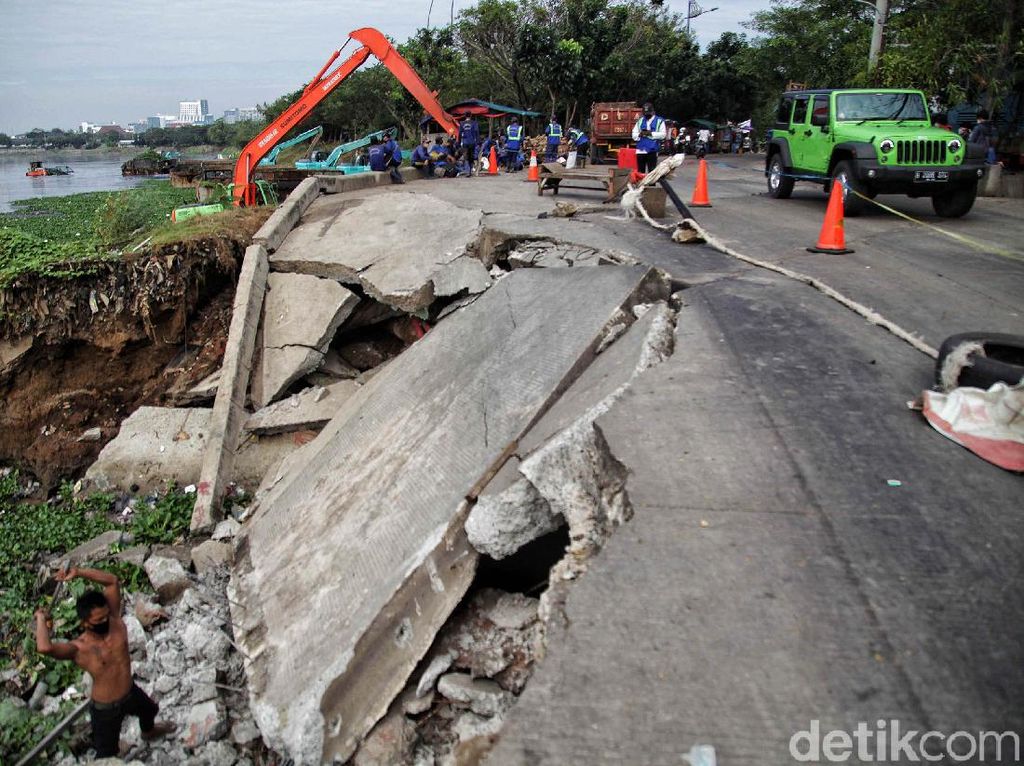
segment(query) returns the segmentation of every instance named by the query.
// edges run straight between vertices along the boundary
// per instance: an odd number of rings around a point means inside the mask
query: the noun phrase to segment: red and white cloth
[[[1011,471],[1024,472],[1024,381],[1014,386],[996,382],[986,391],[979,388],[961,387],[946,393],[927,391],[923,392],[923,415],[938,432],[995,465]]]

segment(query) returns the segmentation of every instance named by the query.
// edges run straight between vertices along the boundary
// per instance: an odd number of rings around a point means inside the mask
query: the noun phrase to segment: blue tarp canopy
[[[470,114],[481,117],[496,118],[512,115],[527,117],[540,117],[542,112],[530,111],[477,99],[469,99],[446,107],[446,111],[457,118]],[[427,115],[420,122],[421,128],[433,119]]]

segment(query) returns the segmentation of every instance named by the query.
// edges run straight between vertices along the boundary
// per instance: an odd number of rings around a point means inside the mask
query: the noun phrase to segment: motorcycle
[[[696,144],[696,150],[695,154],[697,158],[704,158],[707,153],[708,147],[706,142],[698,140]]]

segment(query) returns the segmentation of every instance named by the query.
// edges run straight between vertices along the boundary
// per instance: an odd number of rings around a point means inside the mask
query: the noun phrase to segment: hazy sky
[[[253,106],[295,89],[317,72],[332,52],[345,43],[349,30],[372,25],[400,42],[426,23],[430,0],[363,0],[345,3],[315,2],[311,0],[164,0],[0,0],[0,133],[20,133],[33,128],[76,128],[81,121],[129,123],[159,113],[177,115],[179,101],[206,98],[215,117],[230,108]],[[702,6],[720,8],[691,22],[702,47],[726,31],[744,32],[740,25],[753,11],[769,6],[769,0],[701,0]],[[446,23],[451,13],[452,0],[435,0],[430,24]],[[669,10],[685,12],[687,0],[665,0]],[[454,12],[473,4],[473,0],[454,0]]]

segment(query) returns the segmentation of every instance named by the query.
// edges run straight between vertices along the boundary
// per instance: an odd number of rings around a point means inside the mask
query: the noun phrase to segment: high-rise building
[[[260,110],[254,106],[249,108],[240,108],[238,111],[238,121],[257,121],[261,119]]]
[[[156,114],[158,115],[151,116],[146,119],[146,122],[149,128],[166,128],[169,122],[173,122],[177,121],[177,117],[170,115],[166,115]]]
[[[179,102],[179,115],[178,120],[183,123],[190,123],[194,124],[203,123],[209,112],[208,100],[204,99],[191,101],[183,101]]]

